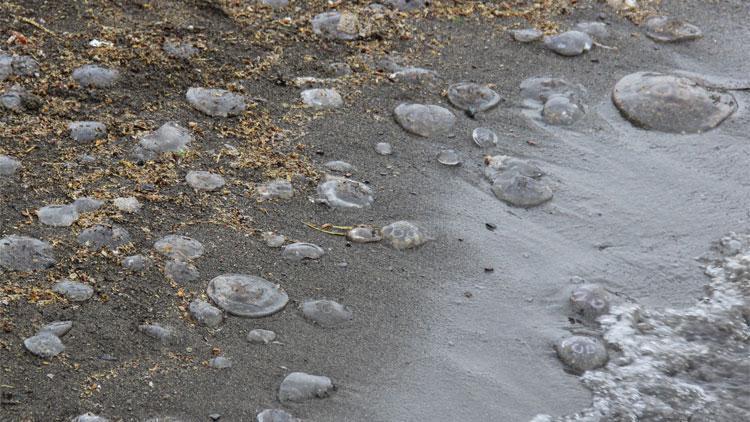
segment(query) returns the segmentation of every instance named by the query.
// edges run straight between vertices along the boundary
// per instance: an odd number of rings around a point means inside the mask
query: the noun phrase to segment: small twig
[[[316,226],[314,224],[306,222],[303,222],[305,225],[317,231],[319,231],[330,235],[341,236],[346,236],[346,234],[344,233],[335,232],[326,230]]]
[[[50,35],[55,36],[56,36],[56,34],[42,25],[38,23],[32,19],[24,17],[18,17],[18,19],[23,22],[35,27],[36,28]]]

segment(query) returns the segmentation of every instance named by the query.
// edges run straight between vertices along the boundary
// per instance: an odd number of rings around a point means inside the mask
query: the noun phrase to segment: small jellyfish
[[[261,185],[257,186],[256,191],[261,201],[271,200],[276,198],[289,199],[293,197],[294,191],[292,185],[288,180],[278,179]]]
[[[203,245],[198,241],[192,238],[185,236],[172,234],[163,237],[154,243],[154,248],[160,253],[170,258],[177,260],[189,260],[197,258],[203,255],[204,251]]]
[[[536,179],[541,178],[545,174],[538,166],[531,162],[508,156],[502,155],[486,156],[484,173],[488,180],[492,182],[500,178],[509,174],[518,174]]]
[[[541,181],[536,179],[519,174],[513,174],[508,176],[498,178],[493,182],[492,190],[497,198],[513,206],[524,208],[529,208],[537,206],[551,200],[553,196],[551,188]]]
[[[354,318],[353,313],[349,307],[331,300],[305,300],[301,306],[301,311],[305,319],[323,327],[331,328],[344,325],[350,322]]]
[[[480,127],[473,130],[472,135],[473,140],[476,145],[482,148],[489,148],[497,145],[498,141],[498,136],[492,129]]]
[[[330,378],[323,376],[312,375],[300,372],[292,372],[282,382],[279,389],[278,397],[280,402],[297,402],[317,398],[324,398],[329,396],[336,389]]]
[[[283,258],[294,261],[301,261],[306,259],[313,260],[319,259],[326,253],[320,246],[310,243],[305,243],[297,242],[285,246],[281,253]]]
[[[675,42],[695,40],[701,38],[703,35],[702,31],[696,26],[681,20],[675,18],[664,16],[655,16],[650,18],[645,22],[644,26],[648,37],[656,41],[663,42]]]
[[[576,315],[580,316],[589,321],[594,321],[600,316],[609,312],[610,306],[609,294],[604,288],[598,285],[584,285],[578,287],[573,290],[570,296],[570,302],[572,310]]]
[[[555,349],[560,360],[570,368],[574,372],[579,374],[589,370],[597,369],[605,365],[608,360],[608,353],[604,343],[600,338],[587,336],[575,335],[560,340],[555,345]]]
[[[363,226],[365,225],[355,227],[347,231],[346,236],[347,240],[357,243],[366,243],[377,242],[383,239],[380,230],[372,226]]]
[[[544,39],[544,45],[549,49],[562,56],[578,56],[591,49],[593,45],[593,41],[589,34],[578,31],[568,31],[558,35],[546,37]]]
[[[574,101],[567,97],[559,95],[550,98],[545,104],[542,113],[543,118],[546,123],[559,126],[568,126],[578,121],[585,115],[582,107]]]
[[[487,86],[474,83],[463,82],[452,85],[448,89],[448,99],[454,106],[462,110],[474,112],[484,112],[498,105],[502,98],[498,93]]]
[[[317,191],[321,201],[334,208],[367,208],[373,203],[374,199],[372,189],[363,183],[344,178],[328,176],[318,187]]]
[[[383,238],[395,248],[400,250],[412,248],[415,248],[427,242],[427,238],[420,228],[412,223],[407,221],[398,221],[384,227],[383,226],[382,233]]]
[[[267,316],[277,312],[284,308],[289,300],[285,291],[279,286],[259,277],[239,274],[226,274],[214,278],[209,283],[207,290],[208,296],[221,308],[234,315],[255,318]]]
[[[437,157],[437,161],[441,164],[448,166],[456,166],[462,163],[458,153],[452,149],[441,150]]]

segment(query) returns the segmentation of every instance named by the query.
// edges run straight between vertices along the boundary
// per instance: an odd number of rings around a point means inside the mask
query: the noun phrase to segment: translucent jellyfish
[[[326,253],[320,246],[310,243],[305,243],[297,242],[285,246],[281,252],[282,257],[288,260],[299,261],[306,260],[304,259],[315,260],[319,259]]]
[[[608,360],[608,353],[603,341],[599,338],[587,336],[574,335],[560,340],[555,344],[555,349],[560,360],[576,373],[582,373],[586,371],[596,369],[605,365]]]
[[[451,130],[455,124],[456,118],[454,114],[446,108],[435,105],[411,104],[403,103],[396,107],[394,111],[394,117],[398,124],[406,131],[423,137],[429,137],[444,134]]]
[[[464,82],[451,85],[448,89],[448,99],[454,106],[462,110],[474,112],[481,112],[486,111],[498,105],[502,98],[498,93],[487,86],[474,83]]]
[[[489,156],[485,157],[485,166],[484,175],[492,182],[505,175],[510,174],[518,174],[536,179],[540,178],[545,174],[537,165],[532,162],[504,155],[498,155],[494,156]]]
[[[214,191],[224,186],[226,182],[221,175],[205,171],[189,171],[186,176],[185,180],[195,191]]]
[[[283,199],[289,199],[293,197],[294,191],[292,185],[288,180],[279,179],[257,186],[256,191],[261,201],[270,200],[278,198]]]
[[[363,183],[344,178],[334,177],[329,176],[319,184],[317,191],[321,201],[334,208],[356,208],[358,209],[370,207],[374,200],[372,189]]]
[[[281,409],[265,409],[259,413],[256,417],[258,422],[301,422],[301,420],[295,417],[289,413]]]
[[[574,289],[570,296],[570,303],[573,313],[589,321],[594,321],[600,316],[609,312],[610,306],[610,297],[607,291],[601,286],[592,284],[580,286]]]
[[[324,167],[331,171],[341,173],[351,173],[355,171],[355,167],[349,163],[344,161],[337,160],[335,161],[331,161],[324,163]]]
[[[650,38],[662,42],[676,42],[693,40],[701,38],[703,35],[701,30],[696,26],[678,19],[665,16],[655,16],[648,19],[644,24],[646,35]]]
[[[223,314],[221,310],[205,301],[198,299],[196,299],[189,304],[189,310],[192,317],[200,324],[211,328],[215,328],[219,326],[223,319]]]
[[[90,142],[105,137],[107,133],[106,127],[103,123],[94,121],[79,121],[75,122],[72,122],[67,125],[72,139],[78,142]]]
[[[86,301],[92,297],[94,292],[93,288],[89,285],[69,280],[60,280],[52,287],[52,291],[66,297],[68,300],[76,302]]]
[[[63,337],[72,329],[73,325],[73,321],[55,321],[41,327],[38,333],[49,333],[54,335],[58,337]]]
[[[340,107],[344,104],[341,95],[334,89],[327,89],[318,88],[314,89],[310,89],[302,91],[301,96],[303,103],[311,107],[320,109],[329,108],[336,108]]]
[[[382,233],[383,239],[391,244],[392,247],[400,250],[414,248],[420,246],[429,240],[419,227],[408,221],[397,221],[382,228]]]
[[[18,170],[21,166],[21,162],[17,160],[12,157],[5,155],[0,155],[0,176],[8,177],[15,175]]]
[[[159,341],[165,345],[178,343],[180,339],[178,334],[173,327],[156,323],[152,324],[147,324],[139,325],[138,330],[147,336]]]
[[[247,340],[252,343],[259,344],[268,344],[276,339],[276,333],[272,331],[268,330],[260,329],[254,329],[249,332],[247,336]]]
[[[437,157],[437,161],[441,164],[448,166],[456,166],[461,164],[461,159],[459,155],[455,150],[451,149],[445,149],[447,150],[442,150],[438,153]]]
[[[88,413],[82,414],[73,419],[71,422],[110,422],[110,420],[106,418],[97,415],[89,412],[86,412]]]
[[[542,204],[552,199],[553,195],[551,188],[541,181],[536,179],[519,174],[509,174],[498,178],[493,183],[492,190],[497,198],[509,204],[517,207],[526,208],[534,207]]]
[[[483,127],[480,127],[473,130],[472,134],[472,138],[475,144],[482,148],[488,148],[496,146],[498,142],[498,135],[491,129]]]
[[[331,300],[305,300],[300,307],[304,318],[322,327],[331,328],[347,324],[353,320],[353,314],[349,307]]]
[[[543,32],[537,29],[533,28],[526,28],[524,29],[518,29],[509,31],[514,40],[523,43],[528,43],[540,40],[544,36]]]
[[[587,34],[592,37],[599,40],[603,40],[608,39],[610,35],[607,24],[603,22],[596,22],[593,21],[589,22],[579,22],[572,28],[576,31],[582,32]]]
[[[196,281],[200,276],[198,269],[192,264],[188,262],[177,260],[171,260],[166,262],[164,268],[164,273],[166,277],[178,283],[187,283]]]
[[[259,0],[259,3],[274,8],[281,8],[285,7],[289,4],[289,0]]]
[[[577,31],[568,31],[558,35],[545,37],[544,39],[544,43],[547,48],[562,56],[578,56],[591,49],[593,45],[593,41],[589,35],[583,32]]]
[[[297,402],[317,398],[324,398],[329,396],[335,389],[335,388],[330,378],[323,376],[312,375],[300,372],[292,372],[282,382],[279,389],[279,401],[284,402],[290,401]]]
[[[80,197],[75,200],[72,204],[76,209],[80,213],[85,213],[92,212],[97,210],[104,205],[104,202],[95,198],[89,197]]]
[[[244,96],[221,89],[216,89],[196,87],[190,87],[186,94],[186,98],[190,105],[196,109],[207,115],[215,117],[225,117],[238,115],[245,111],[246,105]]]
[[[118,226],[113,226],[95,225],[82,231],[77,238],[78,243],[92,249],[97,250],[103,248],[107,248],[113,250],[125,245],[131,241],[131,236],[127,230]]]
[[[435,82],[437,79],[437,73],[431,70],[417,67],[406,67],[390,74],[388,78],[396,82],[400,82],[417,84]]]
[[[355,227],[347,231],[346,236],[347,240],[356,243],[366,243],[377,242],[382,240],[382,235],[379,229],[372,226],[363,226],[365,225]]]
[[[141,147],[147,150],[155,152],[183,152],[187,150],[189,145],[193,140],[193,136],[189,130],[181,126],[175,122],[167,122],[155,131],[141,138],[139,143]]]
[[[169,56],[175,58],[188,59],[194,56],[199,53],[199,50],[193,46],[193,44],[189,42],[183,42],[171,40],[165,40],[162,46],[163,51]]]
[[[119,197],[112,200],[113,205],[119,210],[123,212],[130,213],[137,213],[142,208],[142,204],[138,200],[137,198],[130,196],[132,197]]]
[[[286,241],[286,236],[278,234],[274,232],[262,232],[262,238],[265,242],[268,247],[275,248],[280,248]]]
[[[579,84],[574,84],[559,78],[535,77],[524,80],[520,85],[521,95],[524,101],[525,105],[534,108],[540,108],[551,98],[555,96],[562,96],[574,100],[582,98],[586,93],[585,88]]]
[[[10,270],[21,271],[31,271],[44,269],[52,267],[56,262],[52,252],[52,246],[47,242],[24,236],[11,235],[4,238],[0,239],[0,267]]]
[[[211,280],[207,289],[208,296],[221,308],[234,315],[255,318],[267,316],[277,312],[284,308],[289,300],[285,291],[279,286],[259,277],[239,274],[225,274]]]
[[[324,38],[342,40],[353,40],[358,38],[366,33],[366,28],[361,24],[357,15],[347,12],[330,11],[316,15],[312,20],[312,27],[315,34]]]
[[[0,106],[7,109],[18,112],[22,112],[28,110],[36,110],[40,108],[43,103],[41,98],[28,92],[18,84],[12,86],[0,95]]]
[[[79,217],[76,207],[72,205],[51,205],[41,208],[36,212],[40,222],[43,224],[56,227],[67,227],[72,225]]]
[[[624,117],[638,127],[672,133],[701,133],[716,127],[737,110],[737,103],[732,95],[701,86],[689,78],[652,72],[638,72],[624,77],[615,85],[612,96],[614,103]]]
[[[391,144],[383,142],[382,142],[375,145],[375,149],[378,154],[383,155],[390,155],[393,153],[393,149],[391,145]]]
[[[567,97],[558,95],[550,98],[545,104],[542,113],[543,118],[546,123],[559,126],[568,126],[580,120],[584,115],[583,107],[576,102]]]
[[[104,88],[113,86],[118,81],[121,73],[117,70],[89,64],[75,69],[72,74],[73,79],[80,85],[84,87]]]
[[[228,369],[232,367],[232,362],[230,359],[223,356],[219,356],[209,359],[208,366],[215,369]]]
[[[384,3],[389,5],[392,7],[402,11],[410,11],[418,9],[424,8],[430,4],[430,0],[385,0]]]
[[[200,257],[204,252],[204,247],[200,242],[192,238],[185,236],[172,234],[163,237],[154,243],[154,248],[163,255],[176,260],[190,260]]]
[[[24,339],[24,347],[30,352],[35,355],[42,358],[50,358],[59,354],[65,350],[65,347],[57,335],[47,332],[42,332],[34,336]]]
[[[142,255],[133,255],[124,258],[121,263],[124,269],[131,271],[136,271],[136,272],[145,270],[150,264],[150,260],[146,257]]]

